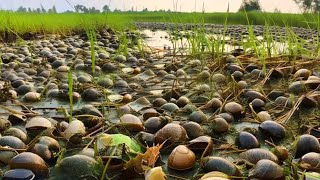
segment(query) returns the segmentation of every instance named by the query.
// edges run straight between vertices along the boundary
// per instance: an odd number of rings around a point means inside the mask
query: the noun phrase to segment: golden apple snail
[[[202,168],[203,168],[205,172],[216,171],[222,172],[230,176],[237,176],[241,175],[240,171],[236,165],[235,165],[231,162],[223,158],[219,157],[209,156],[211,157],[207,157],[203,158],[202,163]]]
[[[196,159],[196,157],[195,155],[190,149],[183,145],[179,145],[173,150],[169,156],[168,161],[168,165],[171,169],[180,170],[184,170],[191,169],[195,163]]]

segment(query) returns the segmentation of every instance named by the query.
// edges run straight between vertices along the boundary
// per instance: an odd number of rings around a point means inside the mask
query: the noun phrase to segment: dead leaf
[[[127,171],[134,170],[136,173],[141,174],[154,167],[155,164],[158,158],[160,153],[160,149],[161,149],[164,143],[163,142],[160,146],[159,144],[157,145],[152,147],[148,147],[145,153],[143,154],[139,154],[134,158],[130,159],[125,165],[125,170]]]

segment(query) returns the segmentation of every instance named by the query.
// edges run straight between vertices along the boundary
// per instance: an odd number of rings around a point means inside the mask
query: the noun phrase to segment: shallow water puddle
[[[159,55],[164,55],[163,49],[164,50],[169,50],[173,51],[174,46],[176,48],[177,54],[185,54],[186,52],[188,55],[191,49],[191,45],[190,40],[188,40],[185,36],[181,39],[177,40],[174,41],[170,39],[173,35],[172,35],[167,31],[160,30],[152,31],[148,29],[145,29],[141,31],[145,36],[146,37],[144,41],[146,45],[152,48],[159,50]],[[273,54],[286,53],[288,50],[288,44],[274,41],[271,45],[266,42],[263,41],[265,37],[259,36],[256,37],[257,41],[256,44],[258,48],[270,48],[270,53]],[[226,44],[224,46],[224,51],[227,52],[231,52],[231,51],[239,48],[243,49],[244,47],[245,46],[241,45],[242,42],[238,42],[231,39],[233,38],[226,36],[225,37]],[[216,34],[206,34],[207,39],[208,37],[215,39],[223,39],[222,35]],[[248,43],[248,39],[244,38],[243,43]],[[246,50],[254,50],[250,48],[249,48]],[[239,44],[237,45],[231,45],[233,44]],[[220,51],[221,49],[223,47],[220,47]]]

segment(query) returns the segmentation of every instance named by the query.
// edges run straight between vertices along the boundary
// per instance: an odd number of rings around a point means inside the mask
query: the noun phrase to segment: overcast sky
[[[67,0],[74,6],[80,4],[90,7],[94,6],[100,10],[104,5],[108,4],[112,10],[116,8],[118,9],[127,10],[131,9],[133,7],[134,9],[141,10],[144,8],[148,8],[150,10],[169,9],[174,10],[174,4],[177,4],[177,11],[183,11],[188,12],[196,10],[201,11],[204,4],[205,12],[226,12],[229,3],[231,12],[237,11],[241,4],[242,0]],[[0,8],[5,9],[16,10],[20,6],[35,8],[41,7],[41,4],[45,9],[51,8],[54,4],[59,12],[60,12],[72,9],[66,0],[0,0]],[[276,8],[283,12],[298,13],[300,11],[296,4],[295,4],[293,0],[260,0],[262,7],[265,11],[273,12]]]

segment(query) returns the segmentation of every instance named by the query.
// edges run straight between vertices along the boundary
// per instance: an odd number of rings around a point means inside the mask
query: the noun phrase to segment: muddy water
[[[176,41],[172,40],[172,35],[167,31],[160,30],[152,31],[148,29],[144,29],[146,30],[142,30],[142,34],[146,37],[144,41],[146,45],[159,50],[173,50],[175,46],[176,52],[177,52],[181,54],[186,54],[190,53],[190,51],[191,47],[190,42],[187,38],[183,37],[182,39]],[[270,49],[271,54],[275,55],[287,53],[288,51],[288,45],[285,43],[273,41],[271,46]],[[244,45],[241,45],[242,42],[234,42],[230,36],[226,36],[225,39],[226,43],[224,47],[225,48],[225,52],[231,52],[232,50],[240,48],[240,49],[244,49]],[[264,42],[264,38],[262,36],[258,36],[256,37],[257,43],[257,47],[260,48],[264,48],[268,47],[268,43]],[[216,34],[207,34],[207,37],[211,37],[215,39],[223,39],[222,35]],[[245,38],[244,38],[242,43],[247,43],[249,39]],[[248,48],[247,50],[253,50],[252,48]],[[231,45],[235,43],[239,45]]]

